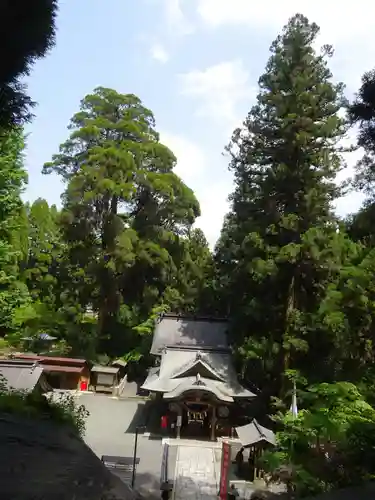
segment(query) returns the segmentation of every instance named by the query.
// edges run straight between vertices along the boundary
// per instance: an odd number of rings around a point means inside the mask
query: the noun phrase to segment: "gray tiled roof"
[[[95,372],[108,374],[112,374],[114,375],[118,373],[119,371],[119,367],[110,366],[94,365],[91,370],[91,372]]]
[[[43,367],[40,366],[34,363],[26,362],[20,362],[20,363],[9,361],[4,361],[2,360],[0,364],[0,373],[5,379],[9,388],[17,390],[21,390],[32,391],[38,382],[43,372]]]
[[[206,377],[201,369],[201,361],[210,368],[211,376],[207,383],[213,384],[222,392],[230,397],[239,398],[250,398],[256,396],[240,385],[238,381],[236,373],[233,366],[230,354],[225,352],[201,351],[197,358],[198,350],[188,349],[166,349],[162,356],[161,361],[160,372],[150,372],[142,387],[146,390],[165,393],[173,391],[180,385],[186,382],[192,383],[196,380],[196,376],[195,372],[199,373],[205,381]]]
[[[188,391],[195,391],[201,389],[208,392],[214,394],[217,398],[219,400],[227,402],[234,402],[233,397],[224,390],[223,389],[221,384],[209,379],[201,378],[200,381],[201,385],[197,385],[197,379],[191,376],[188,380],[184,380],[173,389],[167,393],[163,394],[165,399],[174,399],[180,396],[184,393]],[[176,379],[180,381],[182,379]]]
[[[156,355],[161,353],[162,349],[166,346],[193,346],[203,348],[228,348],[226,333],[228,326],[228,322],[224,320],[207,319],[197,318],[197,319],[173,315],[164,315],[155,327],[153,341],[150,353]]]
[[[177,376],[183,376],[186,371],[201,361],[208,365],[213,373],[216,374],[216,378],[223,380],[233,379],[237,379],[236,373],[234,371],[230,354],[221,352],[200,351],[198,356],[197,350],[187,349],[182,350],[174,349],[166,349],[162,356],[160,371],[160,378],[173,378]]]
[[[255,419],[247,425],[235,428],[242,445],[244,446],[248,446],[262,441],[266,441],[274,445],[276,444],[276,439],[275,435],[272,430],[266,428],[262,426]]]

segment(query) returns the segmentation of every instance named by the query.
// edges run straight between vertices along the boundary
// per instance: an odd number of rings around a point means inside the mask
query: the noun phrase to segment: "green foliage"
[[[354,102],[347,107],[343,85],[334,81],[328,65],[332,47],[315,48],[320,28],[298,13],[289,22],[270,47],[270,58],[260,79],[257,99],[240,129],[235,130],[227,149],[235,182],[230,205],[215,252],[211,254],[203,232],[192,227],[201,210],[193,192],[173,171],[177,160],[168,147],[160,142],[153,114],[137,96],[99,87],[82,100],[79,111],[70,119],[70,135],[42,171],[59,175],[65,184],[61,211],[41,199],[23,205],[20,198],[26,178],[23,162],[24,139],[21,129],[1,131],[0,140],[0,351],[18,349],[81,357],[106,363],[115,357],[129,362],[130,372],[136,379],[153,361],[149,353],[155,321],[162,312],[230,316],[232,326],[229,338],[242,383],[262,393],[262,407],[274,415],[278,428],[278,448],[263,456],[265,468],[303,496],[374,478],[375,372],[375,261],[374,244],[375,72],[366,73]],[[15,122],[26,118],[29,101],[17,83],[20,72],[28,72],[34,57],[42,57],[53,37],[55,2],[47,9],[40,1],[34,16],[45,15],[37,31],[33,16],[28,21],[30,40],[20,37],[19,52],[6,67],[8,92],[2,111]],[[343,192],[336,176],[345,165],[341,144],[350,123],[358,126],[357,146],[365,149],[351,186],[366,193],[366,202],[359,211],[341,222],[333,213],[333,203]],[[0,410],[40,415],[70,423],[82,435],[86,413],[70,399],[50,403],[39,396],[16,393],[0,389]],[[297,383],[299,414],[295,419],[288,411],[291,382]],[[41,333],[57,338],[52,344],[40,344]],[[348,119],[343,118],[342,109],[348,107]],[[19,100],[5,102],[11,93]]]
[[[200,269],[192,269],[191,253],[203,242],[192,243],[190,228],[199,212],[199,205],[192,192],[173,171],[176,160],[172,152],[160,143],[153,115],[135,95],[122,95],[113,90],[100,87],[82,100],[80,111],[71,119],[71,136],[60,148],[60,153],[44,166],[44,173],[57,172],[66,182],[63,210],[59,219],[62,247],[60,262],[63,289],[60,298],[65,315],[70,314],[82,329],[82,314],[86,322],[85,339],[91,338],[89,344],[75,342],[77,335],[75,328],[65,336],[74,351],[99,352],[114,356],[127,354],[133,358],[144,354],[142,330],[152,316],[153,307],[182,307],[184,287],[196,287],[205,279]],[[179,271],[186,264],[190,270],[188,284]],[[194,292],[191,307],[196,307],[198,292]],[[93,312],[92,321],[88,321],[86,312],[89,308]],[[206,244],[206,259],[210,258]]]
[[[299,495],[304,496],[363,481],[369,478],[373,465],[367,460],[371,457],[364,452],[364,438],[375,425],[375,410],[367,403],[354,384],[346,382],[339,382],[332,384],[322,383],[309,386],[303,391],[298,392],[300,408],[297,418],[289,412],[285,413],[279,412],[275,417],[281,429],[277,435],[278,449],[265,454],[263,461],[268,471],[272,473],[277,469],[288,467],[293,471],[291,476],[294,489]],[[373,453],[370,440],[369,445],[369,454]],[[363,452],[367,458],[363,459]]]
[[[44,57],[48,50],[54,45],[55,19],[57,8],[58,0],[31,0],[25,3],[21,0],[16,0],[12,2],[4,2],[1,6],[1,18],[0,41],[2,66],[0,84],[0,127],[6,129],[10,126],[22,124],[26,120],[30,119],[30,107],[33,103],[25,91],[25,86],[21,81],[22,77],[29,74],[32,66],[38,58]]]
[[[257,101],[245,121],[243,129],[236,130],[227,149],[231,157],[230,167],[234,173],[235,189],[231,196],[232,208],[226,219],[216,252],[223,297],[223,308],[235,318],[236,342],[246,378],[265,388],[272,383],[272,393],[283,393],[286,389],[285,373],[290,368],[307,369],[310,365],[306,360],[320,342],[315,316],[330,280],[335,280],[346,252],[342,250],[345,238],[336,232],[338,225],[332,212],[331,203],[340,193],[334,179],[343,164],[337,145],[346,132],[346,125],[338,112],[345,102],[342,84],[334,84],[326,61],[332,50],[325,46],[319,54],[312,48],[320,29],[301,15],[296,15],[289,22],[282,33],[271,46],[271,55],[264,74],[260,77]]]
[[[340,110],[346,105],[342,85],[333,82],[327,59],[332,53],[331,47],[323,47],[320,53],[315,50],[318,27],[299,14],[292,18],[271,47],[271,55],[264,74],[259,78],[259,94],[241,129],[236,130],[227,149],[235,182],[230,211],[227,215],[216,247],[211,293],[221,314],[229,314],[233,325],[231,335],[239,371],[246,384],[261,391],[270,412],[277,412],[279,449],[265,454],[264,461],[269,471],[292,469],[284,478],[303,496],[360,482],[372,477],[372,445],[366,453],[364,442],[374,423],[374,314],[373,191],[375,88],[373,72],[366,74],[356,100],[349,108],[350,121],[359,125],[358,146],[364,147],[365,155],[358,165],[354,185],[364,190],[368,197],[364,207],[345,221],[338,220],[332,211],[332,203],[342,192],[335,178],[344,164],[340,142],[349,127]],[[300,412],[297,420],[284,410],[289,406],[291,379],[307,389],[298,392]],[[280,396],[275,407],[271,403],[273,396]]]
[[[13,322],[13,316],[17,308],[28,302],[29,298],[27,287],[19,280],[19,265],[22,255],[22,251],[19,245],[20,240],[16,235],[22,230],[22,217],[23,207],[21,199],[21,194],[27,178],[23,164],[23,156],[24,140],[22,130],[17,129],[3,134],[0,138],[0,335],[4,335],[11,330]]]
[[[54,401],[49,401],[50,413],[52,419],[71,426],[77,432],[79,436],[83,437],[86,429],[86,421],[89,415],[89,412],[84,405],[77,405],[73,394],[67,393],[62,393],[58,399]]]
[[[89,415],[88,410],[82,405],[77,405],[73,395],[68,393],[63,393],[58,399],[52,400],[36,391],[30,393],[23,391],[17,391],[8,386],[4,377],[0,376],[0,412],[27,416],[30,418],[45,418],[70,426],[79,436],[84,437],[86,420]]]

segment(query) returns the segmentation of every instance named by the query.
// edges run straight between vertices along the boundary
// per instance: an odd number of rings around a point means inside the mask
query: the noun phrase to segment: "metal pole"
[[[135,478],[136,458],[137,456],[137,451],[138,433],[138,427],[136,427],[135,436],[134,451],[133,460],[133,464],[132,477],[131,484],[132,488],[134,488]]]

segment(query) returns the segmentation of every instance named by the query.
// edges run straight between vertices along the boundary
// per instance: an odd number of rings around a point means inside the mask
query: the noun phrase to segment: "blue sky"
[[[72,115],[78,110],[80,100],[97,86],[107,86],[123,93],[134,93],[154,112],[162,141],[172,149],[178,158],[177,172],[195,192],[201,204],[202,216],[197,223],[204,231],[211,245],[215,243],[228,207],[226,199],[232,188],[231,174],[227,170],[228,161],[222,153],[232,131],[245,117],[255,98],[258,78],[267,62],[269,46],[292,14],[300,11],[322,27],[320,43],[332,43],[336,50],[331,65],[335,78],[346,83],[349,97],[359,88],[361,74],[375,66],[375,47],[367,38],[373,19],[370,0],[358,0],[354,3],[340,4],[339,11],[327,1],[288,0],[260,2],[243,0],[61,0],[57,24],[58,31],[56,45],[46,58],[37,62],[27,81],[30,95],[38,104],[33,122],[26,128],[29,134],[26,162],[29,173],[29,184],[24,197],[30,201],[43,196],[48,202],[59,204],[63,187],[57,177],[41,175],[42,166],[68,136],[67,126]],[[362,197],[353,193],[338,202],[337,209],[340,214],[348,213],[359,207]],[[347,155],[348,167],[341,177],[349,175],[360,152]]]

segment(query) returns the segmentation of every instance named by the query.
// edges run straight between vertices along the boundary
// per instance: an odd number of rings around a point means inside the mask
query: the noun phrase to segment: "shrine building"
[[[255,398],[255,394],[244,388],[238,381],[227,340],[228,323],[226,320],[200,317],[195,318],[173,314],[165,314],[157,321],[150,353],[155,356],[157,366],[151,368],[142,388],[155,395],[155,399],[161,403],[164,412],[168,417],[169,433],[178,437],[204,437],[214,440],[219,436],[229,436],[231,432],[231,412],[236,403]]]

